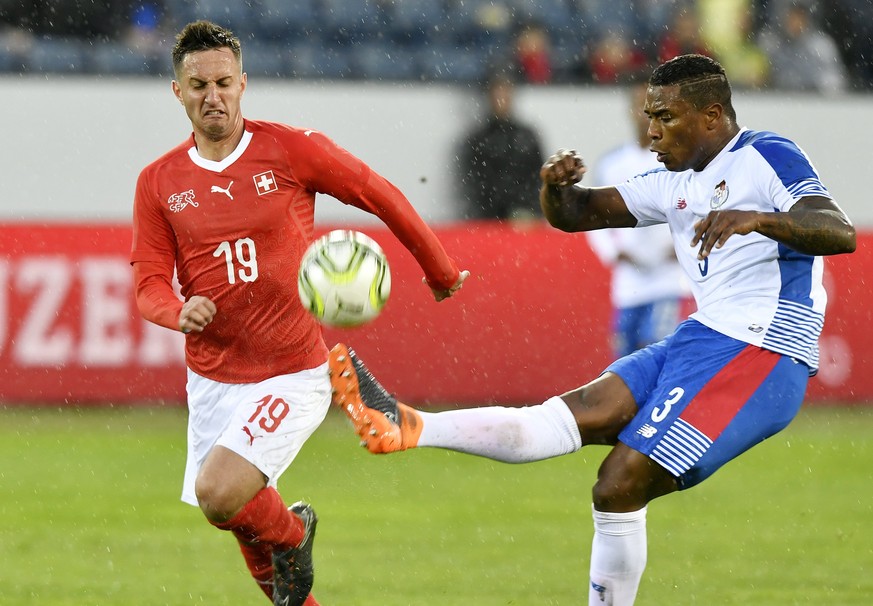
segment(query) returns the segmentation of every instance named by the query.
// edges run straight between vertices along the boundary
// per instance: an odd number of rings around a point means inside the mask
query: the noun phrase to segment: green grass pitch
[[[313,503],[320,518],[316,546],[316,595],[323,606],[532,605],[577,605],[585,602],[591,532],[589,491],[605,448],[589,447],[576,454],[544,462],[515,466],[432,449],[378,457],[361,450],[346,420],[333,410],[279,485],[288,502],[303,498]],[[0,410],[0,605],[231,605],[268,603],[249,578],[231,536],[210,528],[197,510],[178,501],[185,451],[185,410],[176,407],[71,409],[10,407]],[[806,408],[787,430],[736,460],[699,487],[655,501],[649,508],[649,561],[637,605],[873,604],[873,408],[853,408]]]

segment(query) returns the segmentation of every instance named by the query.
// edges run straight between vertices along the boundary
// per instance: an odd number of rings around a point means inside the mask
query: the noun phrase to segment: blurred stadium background
[[[611,84],[631,70],[679,51],[698,50],[716,55],[731,68],[735,85],[802,87],[801,80],[785,85],[776,77],[747,77],[748,70],[767,71],[767,60],[760,61],[760,47],[768,48],[767,37],[783,34],[788,7],[799,4],[810,12],[811,22],[803,37],[826,36],[837,52],[847,80],[830,86],[869,90],[873,84],[873,68],[869,59],[873,14],[870,4],[861,0],[636,0],[618,3],[607,0],[294,0],[242,0],[234,3],[227,0],[4,0],[0,5],[3,53],[0,70],[12,73],[168,74],[167,51],[174,33],[189,20],[209,18],[232,28],[244,41],[247,71],[253,75],[310,79],[476,82],[495,64],[513,62],[525,78],[537,84],[595,82]],[[819,54],[829,52],[828,44],[815,40]],[[807,62],[808,72],[819,68],[812,62]]]
[[[808,408],[788,431],[724,472],[712,485],[656,507],[651,567],[640,603],[869,604],[873,571],[870,451],[873,341],[867,282],[873,274],[869,188],[873,4],[863,0],[806,2],[817,28],[836,45],[839,77],[785,84],[775,78],[764,40],[777,34],[790,0],[497,0],[345,0],[46,1],[0,0],[0,83],[8,122],[0,157],[0,439],[0,604],[228,604],[258,601],[231,546],[176,501],[184,448],[184,371],[181,336],[146,325],[135,314],[127,258],[133,185],[141,167],[189,133],[188,121],[170,95],[169,47],[177,27],[197,17],[227,24],[243,38],[245,68],[251,77],[243,113],[323,130],[399,185],[473,275],[462,298],[434,307],[410,257],[369,217],[330,200],[319,200],[319,229],[357,225],[384,245],[397,277],[387,311],[370,327],[325,335],[353,343],[388,386],[409,400],[435,406],[533,403],[595,374],[609,361],[607,274],[583,241],[542,226],[466,220],[453,182],[454,146],[482,109],[479,84],[492,69],[509,67],[519,79],[517,114],[540,131],[546,151],[576,146],[591,162],[629,136],[623,84],[668,50],[675,14],[694,14],[700,46],[729,65],[760,72],[734,80],[740,123],[789,135],[809,151],[825,183],[860,228],[859,251],[828,261],[829,311],[822,342],[822,372],[810,384]],[[588,491],[602,453],[597,450],[522,470],[443,453],[415,453],[408,459],[374,459],[360,455],[342,419],[332,415],[282,486],[317,502],[324,524],[319,544],[324,594],[338,604],[576,604],[589,542]],[[398,549],[380,566],[371,563],[373,534]]]

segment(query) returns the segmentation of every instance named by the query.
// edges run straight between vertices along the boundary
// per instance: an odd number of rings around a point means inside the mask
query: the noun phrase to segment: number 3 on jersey
[[[224,241],[213,251],[213,256],[217,258],[224,256],[226,265],[229,284],[236,284],[237,275],[242,282],[254,282],[258,277],[258,271],[255,242],[249,238],[241,238],[236,241],[233,246],[228,241]]]

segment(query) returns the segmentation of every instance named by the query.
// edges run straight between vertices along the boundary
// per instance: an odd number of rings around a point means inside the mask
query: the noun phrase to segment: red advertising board
[[[342,340],[356,348],[385,386],[408,401],[420,404],[532,404],[594,378],[609,362],[609,322],[608,275],[580,235],[563,234],[544,225],[518,228],[486,222],[443,226],[436,230],[448,249],[472,275],[459,297],[435,304],[411,255],[381,226],[360,227],[384,247],[393,273],[393,292],[384,313],[369,326],[350,330],[325,330],[327,344]],[[142,322],[136,310],[128,258],[131,231],[128,225],[8,225],[0,228],[0,403],[55,403],[184,401],[183,335]],[[830,300],[822,341],[821,372],[810,382],[809,397],[811,401],[873,401],[873,373],[869,373],[873,344],[866,276],[873,275],[873,260],[866,245],[872,235],[863,234],[856,254],[828,258],[826,276]]]

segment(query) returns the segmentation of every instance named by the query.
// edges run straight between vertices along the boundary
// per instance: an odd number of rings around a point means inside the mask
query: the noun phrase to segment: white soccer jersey
[[[604,229],[587,232],[589,244],[604,264],[613,268],[609,294],[614,305],[619,308],[629,308],[664,300],[682,298],[689,294],[681,269],[673,254],[673,245],[669,227],[663,223],[639,229]],[[633,142],[629,142],[607,153],[594,166],[593,185],[613,185],[661,166],[654,153]],[[634,261],[618,261],[621,253]]]
[[[640,226],[666,222],[670,225],[678,259],[690,281],[698,309],[691,317],[711,328],[736,339],[801,360],[809,366],[812,375],[818,367],[818,338],[823,326],[826,296],[822,283],[823,258],[802,254],[758,233],[730,237],[722,248],[713,248],[707,260],[697,261],[698,247],[690,246],[694,233],[693,225],[714,210],[736,209],[769,212],[786,212],[803,196],[831,197],[805,153],[793,142],[772,133],[742,129],[702,171],[670,172],[662,168],[639,176],[617,186],[630,211],[639,221]]]

